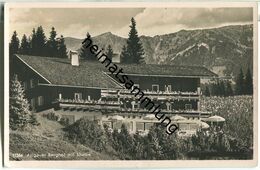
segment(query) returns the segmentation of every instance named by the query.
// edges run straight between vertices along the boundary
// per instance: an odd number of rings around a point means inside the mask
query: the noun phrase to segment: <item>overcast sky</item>
[[[117,35],[124,37],[128,35],[131,16],[135,18],[137,23],[137,28],[139,35],[144,35],[151,36],[172,33],[184,29],[193,29],[219,27],[227,25],[248,24],[253,22],[253,12],[252,8],[123,8],[94,8],[65,9],[45,8],[16,8],[14,9],[10,9],[10,36],[16,30],[20,38],[23,34],[30,35],[33,28],[42,25],[45,31],[47,37],[49,37],[50,28],[54,26],[59,34],[62,34],[66,37],[84,38],[87,31],[93,36],[101,34],[105,32],[111,32]]]

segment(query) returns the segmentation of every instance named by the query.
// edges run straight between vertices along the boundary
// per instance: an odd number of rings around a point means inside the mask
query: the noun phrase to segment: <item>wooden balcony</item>
[[[58,99],[58,102],[63,103],[81,104],[92,105],[109,105],[107,106],[111,105],[111,106],[115,105],[119,105],[123,104],[121,102],[113,101],[109,101],[93,100],[84,100],[80,99],[82,100],[68,99]]]
[[[70,109],[78,110],[82,110],[83,109],[100,111],[106,113],[111,113],[115,112],[125,114],[133,114],[140,115],[151,114],[149,110],[141,108],[134,108],[136,109],[128,108],[122,108],[122,102],[113,101],[89,100],[83,100],[63,99],[59,99],[55,102],[59,105],[59,107]],[[202,117],[207,117],[212,113],[208,112],[204,112],[196,110],[173,110],[161,109],[161,113],[163,113],[169,115],[173,115],[177,114],[183,116]]]
[[[114,110],[112,109],[118,110],[120,109],[121,103],[114,101],[106,101],[88,100],[82,100],[62,99],[58,99],[57,102],[59,106],[59,107],[68,108],[85,108],[97,110],[105,109]]]
[[[195,92],[186,92],[174,91],[170,92],[166,91],[159,91],[157,92],[144,90],[143,92],[145,95],[147,97],[151,99],[162,100],[181,100],[185,99],[192,100],[198,100],[200,95],[197,91]],[[102,90],[101,92],[101,96],[104,98],[132,98],[136,97],[134,96],[135,92],[131,93],[131,90],[120,90],[120,92],[115,90]]]
[[[195,96],[199,95],[198,92],[188,92],[174,91],[168,92],[170,91],[162,91],[154,92],[156,91],[143,90],[143,93],[147,95],[167,96],[181,96],[179,95],[188,96],[192,96],[196,95]],[[130,90],[120,90],[120,94],[135,94],[130,92],[132,91]]]

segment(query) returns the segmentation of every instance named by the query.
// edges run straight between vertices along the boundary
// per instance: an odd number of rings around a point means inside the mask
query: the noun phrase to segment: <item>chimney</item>
[[[69,53],[69,57],[71,60],[71,65],[74,66],[79,66],[79,56],[77,51],[74,51],[70,50]]]

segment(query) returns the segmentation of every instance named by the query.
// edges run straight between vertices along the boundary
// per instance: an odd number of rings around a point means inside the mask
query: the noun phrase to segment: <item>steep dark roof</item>
[[[108,72],[107,67],[98,61],[94,62],[80,60],[80,66],[72,66],[69,59],[54,58],[33,56],[25,55],[17,55],[17,57],[31,67],[48,80],[52,84],[59,85],[82,86],[88,87],[111,88],[121,88],[117,83],[104,73]],[[164,65],[155,65],[145,64],[141,65],[131,64],[117,64],[118,69],[123,68],[123,72],[127,74],[150,75],[160,76],[164,76],[201,77],[208,77],[217,76],[216,74],[203,67],[193,66],[186,66]]]
[[[205,67],[195,66],[188,66],[172,65],[168,65],[148,64],[144,64],[140,66],[141,65],[134,64],[128,65],[130,64],[119,64],[118,66],[124,70],[124,73],[131,74],[151,75],[162,76],[182,77],[214,77],[219,76],[206,68]]]
[[[103,67],[102,64],[98,63],[87,64],[86,62],[81,62],[79,66],[72,66],[69,59],[51,58],[47,57],[43,57],[24,55],[17,55],[18,59],[19,58],[46,79],[52,84],[57,85],[80,86],[86,87],[109,88],[120,88],[120,86],[109,76],[105,74],[102,71],[101,67]]]

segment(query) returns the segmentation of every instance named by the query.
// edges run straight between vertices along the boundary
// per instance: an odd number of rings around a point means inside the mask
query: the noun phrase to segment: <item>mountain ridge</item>
[[[183,30],[173,33],[158,35],[152,37],[143,35],[140,37],[145,53],[144,57],[147,64],[163,64],[186,65],[203,66],[213,71],[221,76],[233,76],[237,74],[241,66],[244,71],[249,67],[252,72],[253,64],[253,24],[248,24],[246,25],[233,25],[207,29]],[[93,37],[93,43],[98,45],[101,48],[107,49],[107,45],[111,45],[114,52],[120,54],[123,46],[126,45],[127,39],[114,34],[110,32],[106,32],[97,36]],[[65,42],[68,49],[76,50],[80,49],[83,39],[79,39],[71,37],[65,37]]]

